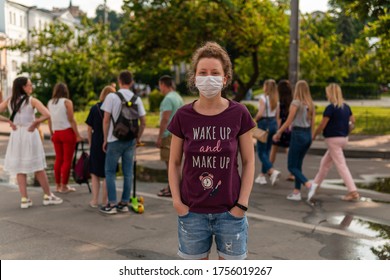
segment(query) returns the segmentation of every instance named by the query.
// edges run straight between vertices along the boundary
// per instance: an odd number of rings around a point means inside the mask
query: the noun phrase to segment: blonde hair
[[[303,103],[308,106],[308,115],[311,120],[312,116],[312,115],[314,111],[314,106],[310,91],[310,89],[308,83],[304,80],[300,80],[296,83],[294,93],[294,99],[301,101]]]
[[[226,83],[224,86],[224,88],[231,84],[233,73],[232,68],[232,64],[228,54],[225,49],[222,48],[218,43],[214,42],[206,42],[205,44],[196,50],[192,57],[191,65],[188,74],[187,78],[188,88],[193,92],[197,91],[195,84],[195,79],[197,67],[200,60],[204,58],[213,58],[217,59],[221,62],[224,74],[227,79]]]
[[[342,107],[344,103],[344,99],[342,93],[341,87],[338,84],[334,83],[330,83],[326,88],[326,92],[328,95],[329,100],[334,106],[342,108],[340,107]]]
[[[264,82],[264,90],[265,96],[269,96],[271,110],[274,110],[277,106],[279,99],[276,81],[272,79],[269,79]]]
[[[99,100],[103,102],[108,94],[111,93],[112,93],[116,92],[115,88],[110,85],[106,86],[102,89],[102,90],[99,97]]]

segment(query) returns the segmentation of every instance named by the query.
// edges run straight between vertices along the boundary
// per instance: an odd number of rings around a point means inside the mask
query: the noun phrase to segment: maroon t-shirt
[[[238,161],[237,157],[239,149],[238,142],[239,136],[251,130],[255,125],[250,114],[245,106],[234,101],[229,101],[229,107],[219,114],[211,116],[202,115],[196,112],[193,108],[193,103],[185,105],[177,111],[169,125],[168,129],[171,133],[184,140],[183,148],[184,156],[184,163],[180,188],[182,202],[190,207],[190,211],[200,213],[220,213],[228,211],[234,204],[238,198],[241,186],[241,181],[238,169]]]

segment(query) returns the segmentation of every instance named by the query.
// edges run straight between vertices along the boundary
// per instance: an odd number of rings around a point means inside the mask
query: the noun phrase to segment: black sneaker
[[[119,202],[116,207],[117,209],[117,211],[122,212],[129,212],[128,204],[122,203],[124,202]]]
[[[115,214],[117,213],[117,209],[116,206],[112,206],[108,203],[107,205],[103,206],[98,210],[101,212],[107,214]]]

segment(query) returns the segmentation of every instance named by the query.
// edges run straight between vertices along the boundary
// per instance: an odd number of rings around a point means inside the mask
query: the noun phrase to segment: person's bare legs
[[[40,184],[45,194],[49,196],[51,195],[50,187],[46,172],[44,171],[46,170],[35,171],[35,176],[38,181]]]
[[[90,205],[96,205],[98,204],[99,194],[100,186],[100,182],[99,177],[94,174],[91,174],[92,193],[92,200],[90,201]]]
[[[166,165],[166,170],[168,170],[169,165],[169,161],[165,161]],[[170,187],[168,183],[167,188],[167,192],[169,192],[170,194],[171,190],[170,192]]]
[[[28,197],[27,192],[27,178],[26,174],[22,174],[18,173],[16,177],[19,188],[19,190],[21,197],[25,197],[26,198]]]
[[[160,196],[171,196],[171,193],[169,183],[165,188],[161,189],[157,195]],[[166,170],[168,170],[169,165],[169,161],[165,161],[166,166]]]

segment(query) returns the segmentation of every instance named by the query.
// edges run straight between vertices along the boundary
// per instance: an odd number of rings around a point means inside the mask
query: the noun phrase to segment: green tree
[[[300,60],[300,73],[301,77],[311,83],[315,82],[336,81],[340,82],[347,78],[349,73],[347,67],[345,67],[345,58],[346,46],[342,44],[342,34],[337,34],[336,30],[337,26],[332,16],[327,13],[321,13],[317,14],[309,14],[303,15],[301,22]]]
[[[59,22],[55,22],[39,32],[35,30],[31,34],[31,39],[28,44],[25,41],[10,48],[29,53],[32,57],[29,63],[22,65],[21,72],[26,72],[30,74],[32,80],[36,86],[35,92],[45,104],[51,98],[53,86],[58,82],[65,82],[68,86],[71,96],[76,108],[82,107],[91,99],[96,98],[97,94],[110,80],[116,74],[118,61],[116,57],[116,40],[113,40],[111,33],[107,32],[106,27],[100,24],[94,24],[84,17],[82,25],[72,29],[67,25]]]
[[[390,45],[390,14],[386,13],[388,14],[378,16],[380,17],[365,28],[365,33],[368,38],[374,38],[376,39],[371,46],[372,52],[367,55],[370,61],[370,65],[376,68],[377,71],[375,71],[378,82],[385,84],[389,82],[390,72],[390,51],[389,53]]]
[[[111,31],[117,31],[119,28],[122,20],[122,16],[115,12],[115,11],[107,9],[107,18],[110,32]],[[100,5],[96,8],[95,13],[96,15],[94,19],[93,20],[94,23],[104,23],[104,5]]]
[[[285,12],[287,7],[285,1],[276,2],[257,0],[250,1],[232,0],[193,1],[177,0],[124,0],[125,19],[121,28],[122,35],[121,48],[123,61],[137,68],[150,67],[162,68],[168,65],[178,64],[184,61],[188,62],[193,52],[203,41],[216,41],[225,47],[230,55],[235,68],[236,78],[240,85],[240,93],[236,100],[241,100],[248,89],[255,85],[261,76],[281,74],[286,72],[287,59],[285,59],[288,49],[288,17]]]
[[[378,19],[378,18],[387,14],[390,8],[390,0],[328,0],[331,7],[340,9],[344,11],[348,15],[354,14],[360,19],[366,22],[374,21]]]
[[[390,58],[390,54],[388,50],[390,45],[390,17],[389,13],[390,7],[390,0],[371,0],[367,1],[359,0],[330,0],[329,2],[334,11],[338,11],[339,15],[343,14],[359,22],[364,26],[361,31],[359,38],[356,39],[352,47],[356,49],[355,55],[356,61],[354,76],[358,81],[388,83],[390,71],[389,68]]]
[[[345,45],[350,45],[354,43],[356,39],[360,38],[362,32],[364,28],[364,24],[358,19],[357,18],[350,15],[345,14],[342,10],[334,10],[333,13],[334,20],[336,25],[336,33],[341,35],[341,43]]]

